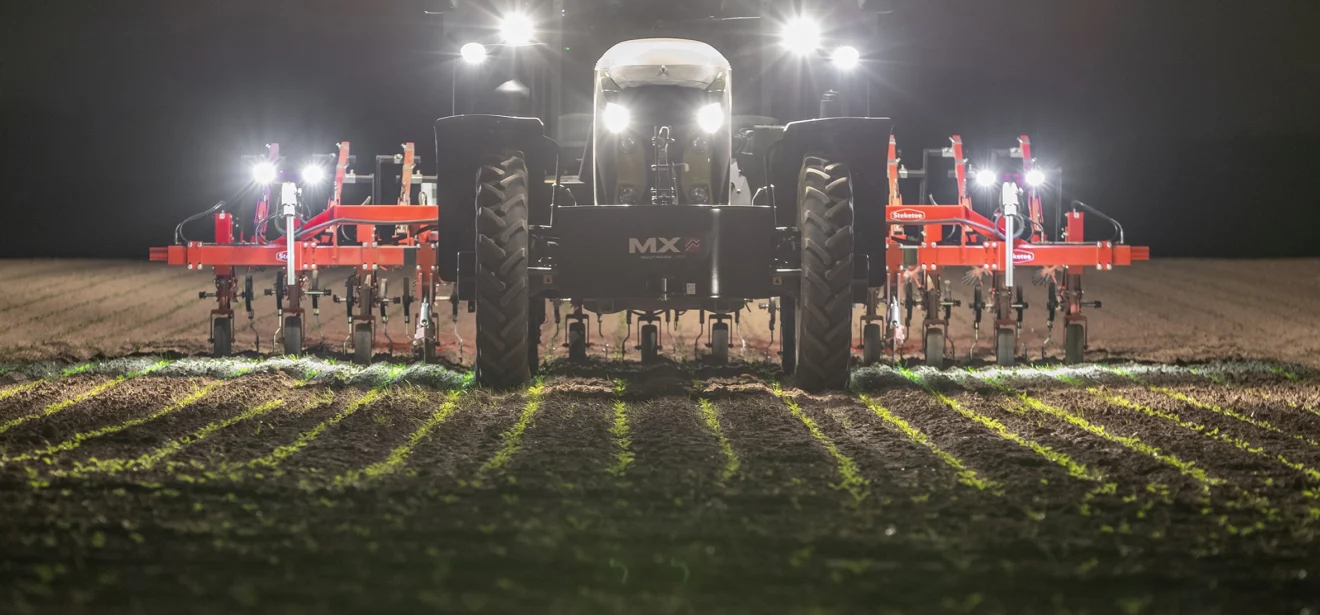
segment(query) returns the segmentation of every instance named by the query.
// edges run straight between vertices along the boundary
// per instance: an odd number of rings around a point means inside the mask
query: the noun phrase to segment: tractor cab
[[[722,54],[709,44],[692,40],[659,38],[625,41],[609,49],[595,65],[593,120],[590,159],[594,204],[710,205],[727,204],[730,151],[730,64]]]

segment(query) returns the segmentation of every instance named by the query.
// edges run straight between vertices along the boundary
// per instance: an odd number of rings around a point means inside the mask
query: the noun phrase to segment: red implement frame
[[[889,199],[886,208],[886,224],[889,230],[885,245],[886,295],[890,307],[888,344],[892,350],[903,346],[913,307],[923,307],[925,340],[934,330],[947,340],[948,308],[959,304],[948,299],[941,275],[944,267],[972,267],[977,285],[982,274],[992,277],[990,296],[996,330],[1013,329],[1015,341],[1024,305],[1018,285],[1008,286],[1004,271],[1010,248],[1014,267],[1043,267],[1050,277],[1061,271],[1064,280],[1056,298],[1067,323],[1084,323],[1081,281],[1081,273],[1087,269],[1106,270],[1150,259],[1149,247],[1116,244],[1108,241],[1083,242],[1084,213],[1068,212],[1065,238],[1072,241],[1050,242],[1037,230],[1009,243],[1002,236],[1003,225],[974,211],[967,189],[967,170],[961,137],[954,135],[945,156],[953,158],[958,200],[956,205],[904,204],[899,182],[903,175],[894,138],[890,139],[888,157]],[[1026,217],[1035,223],[1034,228],[1043,228],[1043,213],[1037,187],[1026,187]],[[1030,139],[1024,135],[1018,138],[1024,179],[1033,169]],[[924,231],[920,242],[905,235],[904,227],[921,226]],[[904,326],[900,327],[898,315],[892,312],[900,306],[908,308]],[[945,235],[948,227],[961,228],[960,232]],[[869,304],[867,320],[874,318]],[[979,306],[976,324],[979,332]]]

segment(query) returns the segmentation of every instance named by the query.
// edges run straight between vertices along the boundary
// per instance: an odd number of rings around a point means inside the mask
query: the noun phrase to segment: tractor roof
[[[709,86],[719,75],[730,70],[730,63],[718,50],[706,43],[692,40],[669,38],[651,38],[626,41],[616,44],[604,54],[596,64],[596,70],[606,72],[619,86],[624,88],[645,85],[673,85],[702,88]]]

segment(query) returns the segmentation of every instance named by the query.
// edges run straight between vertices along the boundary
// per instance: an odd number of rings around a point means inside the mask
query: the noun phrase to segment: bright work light
[[[252,167],[252,173],[253,181],[263,185],[272,183],[277,177],[277,169],[271,162],[261,162]]]
[[[1037,169],[1031,169],[1026,175],[1026,181],[1029,186],[1039,186],[1045,183],[1046,178],[1044,172]]]
[[[848,70],[857,66],[860,59],[860,52],[855,47],[849,46],[841,46],[834,50],[830,59],[837,68]]]
[[[700,108],[697,115],[697,121],[701,130],[707,133],[715,133],[722,127],[724,118],[723,115],[723,109],[719,103],[711,103]]]
[[[630,111],[624,106],[611,102],[606,104],[602,114],[602,120],[606,129],[613,133],[620,133],[626,129],[630,123],[631,119]]]
[[[463,60],[470,64],[479,64],[487,57],[487,51],[484,45],[474,42],[470,42],[463,45],[460,49],[460,54]]]
[[[509,45],[516,46],[527,45],[532,41],[534,34],[534,28],[531,18],[525,14],[515,12],[507,15],[501,20],[499,29],[502,41]]]
[[[786,23],[783,29],[781,42],[785,48],[796,54],[806,55],[820,48],[821,36],[819,25],[809,18],[798,16]]]
[[[325,177],[325,171],[321,166],[314,164],[310,164],[303,168],[301,175],[304,183],[308,185],[315,185],[321,183]]]
[[[987,169],[983,169],[976,172],[975,176],[975,180],[978,186],[985,187],[990,187],[994,185],[998,177],[994,171]]]

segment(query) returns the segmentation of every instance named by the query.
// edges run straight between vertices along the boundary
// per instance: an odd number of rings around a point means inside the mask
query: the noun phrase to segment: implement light
[[[722,106],[718,103],[711,103],[700,108],[697,115],[697,121],[701,130],[707,133],[716,133],[723,125],[724,116]]]
[[[987,169],[978,170],[975,176],[975,180],[978,186],[985,187],[992,187],[998,178],[997,172]]]
[[[531,43],[534,35],[534,27],[530,17],[522,13],[510,13],[501,20],[499,28],[502,41],[508,45],[519,46]]]
[[[860,52],[855,47],[849,46],[841,46],[834,50],[831,57],[832,64],[841,69],[848,70],[857,66],[860,60]]]
[[[610,102],[606,104],[602,114],[602,121],[606,129],[613,133],[619,133],[627,129],[631,120],[631,115],[629,110],[622,105]]]
[[[821,43],[821,34],[819,25],[809,18],[800,16],[794,18],[784,25],[781,42],[783,46],[793,53],[800,55],[806,55],[818,49]]]
[[[1046,179],[1045,173],[1037,169],[1031,169],[1026,175],[1026,181],[1029,186],[1039,186],[1045,183]]]
[[[321,183],[325,177],[325,170],[320,166],[315,164],[311,164],[303,168],[301,175],[303,182],[308,185],[316,185]]]
[[[463,45],[460,49],[460,54],[463,60],[470,64],[478,64],[484,61],[487,55],[487,51],[484,45],[474,42],[470,42]]]
[[[269,184],[275,181],[277,177],[277,170],[273,163],[267,162],[261,162],[252,167],[252,177],[254,182],[264,185]]]

